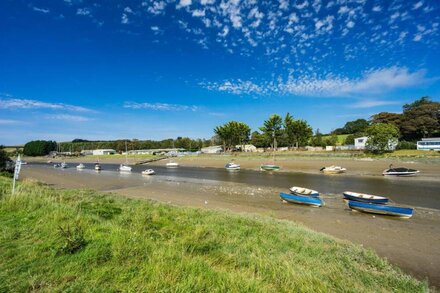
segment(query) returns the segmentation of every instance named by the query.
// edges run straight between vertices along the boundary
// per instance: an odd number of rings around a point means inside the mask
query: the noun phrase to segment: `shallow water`
[[[194,179],[198,182],[208,183],[209,181],[242,183],[254,186],[260,186],[278,188],[281,192],[294,185],[306,187],[317,190],[324,194],[341,194],[346,190],[379,195],[390,197],[391,200],[399,204],[436,209],[440,209],[440,181],[433,181],[415,180],[411,178],[368,177],[341,175],[333,175],[298,173],[270,173],[250,170],[228,171],[224,169],[214,168],[187,167],[181,166],[177,168],[167,168],[163,166],[153,166],[156,174],[151,180],[169,180],[174,181]],[[119,165],[115,164],[102,164],[103,170],[101,174],[109,177],[140,179],[139,184],[145,184],[145,176],[141,176],[140,172],[151,167],[141,166],[133,166],[132,172],[125,174],[117,172]],[[94,164],[85,163],[86,169],[79,171],[75,168],[76,164],[70,164],[70,168],[59,170],[65,172],[96,172],[93,170]],[[113,188],[127,187],[127,182],[115,180]],[[53,168],[52,165],[33,163],[36,167]],[[134,183],[131,179],[130,184]]]

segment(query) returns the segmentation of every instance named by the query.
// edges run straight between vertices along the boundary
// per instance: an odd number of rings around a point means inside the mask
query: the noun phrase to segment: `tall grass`
[[[136,200],[84,190],[56,190],[34,182],[21,182],[15,195],[10,194],[11,179],[0,178],[0,292],[51,291],[71,291],[112,292],[120,291],[173,292],[389,292],[425,292],[428,285],[404,274],[371,251],[349,243],[312,231],[294,223],[256,215],[237,215],[225,212],[176,207],[145,200]]]

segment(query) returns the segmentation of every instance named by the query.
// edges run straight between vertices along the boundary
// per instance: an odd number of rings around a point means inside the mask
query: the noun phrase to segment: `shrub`
[[[39,156],[48,155],[51,151],[55,151],[57,147],[57,145],[55,141],[36,140],[37,141],[31,141],[25,144],[23,151],[23,154],[29,156]]]
[[[58,251],[60,253],[68,254],[72,254],[80,250],[86,246],[87,242],[84,236],[84,231],[82,227],[79,222],[76,222],[74,226],[67,225],[66,227],[59,227],[59,235],[63,243],[60,247]]]
[[[396,149],[400,150],[409,149],[417,149],[417,144],[413,142],[405,141],[400,141],[397,146]]]

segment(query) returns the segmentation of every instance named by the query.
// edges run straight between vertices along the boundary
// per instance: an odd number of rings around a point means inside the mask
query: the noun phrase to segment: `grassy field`
[[[34,182],[20,182],[16,195],[10,195],[11,180],[0,176],[0,292],[50,291],[87,292],[143,291],[150,292],[380,292],[427,292],[427,284],[404,274],[371,251],[310,230],[294,223],[256,215],[237,215],[225,212],[175,207],[150,201],[136,200],[84,190],[56,190]]]
[[[342,135],[337,135],[338,141],[337,139],[337,144],[340,145],[344,145],[345,143],[346,137],[347,139],[348,134],[344,134]],[[324,141],[332,137],[330,136],[332,135],[325,135],[327,136],[322,136],[322,138]]]
[[[389,157],[412,157],[416,158],[431,157],[440,157],[440,152],[438,151],[433,151],[415,150],[398,150],[391,153],[387,153],[382,156]]]

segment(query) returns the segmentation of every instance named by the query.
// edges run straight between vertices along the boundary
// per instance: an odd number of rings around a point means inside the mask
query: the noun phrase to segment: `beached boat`
[[[348,200],[363,202],[370,203],[381,204],[385,204],[389,202],[389,199],[386,197],[374,195],[360,193],[348,191],[344,191],[343,194],[344,198]]]
[[[53,166],[54,168],[58,168],[62,166],[58,163],[55,163]]]
[[[302,196],[291,194],[284,193],[280,193],[280,198],[285,201],[298,204],[311,205],[309,206],[319,207],[324,205],[324,203],[319,197]]]
[[[152,169],[147,169],[143,171],[142,170],[142,175],[154,175],[155,173],[156,172]]]
[[[75,167],[77,168],[75,169],[80,170],[85,169],[85,165],[81,163]]]
[[[60,164],[61,169],[62,168],[67,168],[68,167],[67,163],[63,162]]]
[[[313,190],[306,188],[294,186],[289,189],[290,190],[292,194],[303,196],[319,197],[319,192],[315,190]]]
[[[271,164],[260,165],[260,170],[265,171],[276,171],[280,170],[280,166]]]
[[[340,166],[335,166],[331,165],[333,166],[325,167],[324,167],[319,170],[325,174],[340,174],[346,172],[347,169]]]
[[[390,167],[388,169],[384,170],[382,174],[385,176],[394,176],[405,177],[414,176],[421,172],[415,169],[411,169],[402,167],[394,168],[393,168],[391,164]]]
[[[101,165],[99,163],[95,163],[94,168],[96,171],[101,171],[102,169]]]
[[[127,142],[125,142],[125,150],[126,148],[125,155],[125,164],[120,164],[119,171],[122,172],[130,172],[132,171],[132,167],[128,166],[128,155]]]
[[[170,160],[167,164],[166,162],[166,167],[169,168],[175,168],[179,167],[179,163],[176,162],[171,160],[171,162]]]
[[[240,165],[232,162],[229,163],[225,165],[226,170],[232,171],[236,170],[240,170]]]
[[[355,201],[349,201],[348,205],[351,209],[360,211],[370,213],[385,215],[395,216],[399,217],[408,218],[412,217],[414,211],[412,208],[398,207],[399,206],[380,205],[376,204],[359,202]]]

